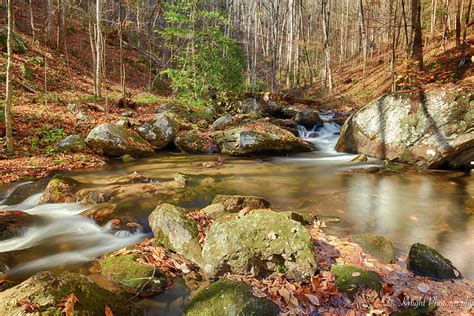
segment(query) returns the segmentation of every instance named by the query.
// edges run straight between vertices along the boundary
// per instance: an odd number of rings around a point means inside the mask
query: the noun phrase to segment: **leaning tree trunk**
[[[6,85],[6,91],[5,114],[6,136],[7,152],[12,153],[14,150],[13,142],[12,113],[12,99],[13,89],[12,85],[13,69],[13,52],[12,43],[13,21],[13,0],[8,0],[7,17],[8,21],[7,40],[7,62]]]

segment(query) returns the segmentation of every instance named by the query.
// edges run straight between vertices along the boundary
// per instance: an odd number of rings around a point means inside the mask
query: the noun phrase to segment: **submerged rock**
[[[226,279],[222,279],[200,290],[193,295],[189,303],[185,309],[184,314],[188,316],[231,315],[244,315],[267,316],[278,315],[279,310],[277,305],[265,298],[258,298],[253,296],[251,287],[244,283]]]
[[[249,155],[254,154],[277,153],[306,152],[311,151],[315,149],[314,145],[303,141],[290,132],[275,125],[264,122],[260,122],[255,124],[251,124],[230,129],[215,135],[216,140],[222,153],[235,156]]]
[[[155,119],[148,123],[141,125],[138,129],[139,134],[152,145],[159,150],[163,149],[169,145],[172,141],[176,135],[179,130],[179,124],[171,113],[158,113],[155,118]]]
[[[204,261],[204,271],[209,278],[220,276],[228,272],[240,274],[249,274],[265,276],[277,272],[283,272],[290,280],[302,281],[306,280],[314,274],[317,266],[311,238],[307,229],[299,223],[289,219],[284,215],[269,211],[256,211],[244,217],[221,223],[215,223],[211,228],[203,249],[202,254]]]
[[[335,148],[339,151],[357,153],[362,153],[370,156],[408,163],[430,168],[455,168],[470,167],[470,163],[474,160],[474,100],[473,89],[464,88],[450,89],[445,88],[420,92],[400,92],[383,96],[372,102],[348,119],[341,130],[341,136]]]
[[[38,204],[53,203],[71,203],[76,201],[76,193],[80,184],[81,183],[71,178],[60,175],[55,175],[50,181],[47,186],[38,203]]]
[[[111,197],[110,193],[105,190],[89,189],[81,189],[83,190],[79,190],[76,194],[76,201],[85,204],[101,204],[106,202],[110,200],[112,198]]]
[[[149,216],[149,223],[155,237],[156,242],[190,260],[199,266],[202,265],[201,247],[199,243],[198,231],[198,227],[195,221],[191,220],[185,216],[187,210],[166,203],[158,206]]]
[[[346,265],[334,265],[331,267],[331,271],[335,276],[335,282],[337,287],[340,292],[347,292],[350,298],[361,289],[371,289],[380,292],[382,289],[383,280],[376,272],[362,269],[354,266]]]
[[[20,235],[22,231],[30,226],[37,220],[37,216],[31,215],[22,211],[8,210],[0,210],[0,240],[4,240]],[[0,270],[1,271],[2,266]]]
[[[85,147],[85,143],[83,138],[79,135],[69,135],[58,143],[58,147],[59,147],[64,150],[72,152],[81,152]]]
[[[411,246],[408,257],[407,264],[407,269],[417,275],[426,276],[431,278],[440,280],[445,279],[455,279],[462,278],[461,273],[452,265],[451,261],[445,258],[438,252],[434,249],[422,244],[418,243]]]
[[[111,123],[104,123],[94,128],[89,134],[86,139],[86,143],[95,153],[102,155],[116,157],[120,157],[126,154],[129,154],[133,156],[145,156],[153,153],[153,149],[149,143],[147,142],[135,132],[131,130],[123,128]]]
[[[211,204],[222,204],[227,212],[235,213],[245,208],[254,209],[264,209],[270,207],[270,202],[261,197],[253,196],[231,195],[216,195]]]
[[[220,152],[213,138],[210,137],[207,133],[201,132],[197,130],[191,130],[179,134],[175,139],[174,142],[175,145],[180,151],[188,153],[215,153]]]
[[[119,284],[127,291],[145,297],[161,293],[165,290],[169,282],[168,278],[157,268],[145,263],[146,259],[143,255],[131,253],[117,256],[112,255],[99,260],[102,270],[102,274],[112,281]]]
[[[94,282],[84,275],[69,272],[59,273],[44,271],[36,274],[20,284],[15,286],[0,293],[0,310],[7,315],[22,315],[24,312],[21,300],[32,307],[32,313],[44,315],[60,315],[64,307],[60,305],[73,292],[78,300],[74,305],[74,314],[81,315],[104,315],[106,306],[110,308],[114,315],[143,315],[139,307],[123,298],[97,286]]]
[[[359,234],[351,236],[351,239],[356,243],[360,245],[362,249],[380,262],[389,264],[395,262],[395,251],[393,245],[389,240],[382,236],[377,235],[372,233],[367,233],[363,234]]]

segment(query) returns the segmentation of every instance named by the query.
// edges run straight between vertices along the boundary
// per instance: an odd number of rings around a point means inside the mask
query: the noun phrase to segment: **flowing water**
[[[373,158],[364,163],[350,161],[356,156],[334,152],[334,146],[338,138],[339,126],[335,123],[325,123],[323,127],[307,130],[303,127],[298,127],[301,137],[316,144],[319,151],[289,156],[258,158],[224,158],[224,163],[216,165],[217,155],[190,155],[174,153],[162,153],[152,158],[140,160],[131,164],[119,164],[96,170],[70,173],[76,180],[93,185],[104,185],[133,172],[162,180],[172,179],[177,172],[185,173],[191,179],[185,193],[176,203],[183,207],[198,208],[209,204],[215,194],[238,194],[263,196],[271,202],[275,209],[300,209],[319,214],[342,217],[341,223],[327,228],[330,233],[343,236],[355,233],[372,232],[383,235],[392,240],[400,256],[406,255],[410,245],[419,242],[432,246],[452,261],[465,277],[474,279],[474,218],[472,214],[474,206],[474,183],[470,174],[454,172],[382,174],[350,172],[354,168],[366,168],[383,163]],[[15,205],[1,205],[11,193],[20,186],[28,183],[0,187],[0,209],[21,210],[31,214],[40,216],[43,220],[23,231],[22,235],[0,242],[0,254],[10,252],[14,255],[9,260],[9,277],[23,279],[37,271],[46,269],[79,271],[91,275],[91,261],[101,255],[140,241],[151,234],[146,218],[156,205],[156,200],[136,195],[120,205],[121,211],[131,215],[144,227],[135,231],[114,231],[110,225],[100,226],[90,219],[77,215],[88,207],[78,204],[56,204],[36,205],[46,182],[41,186],[36,186],[27,198]],[[183,299],[189,292],[180,281],[165,294],[142,301],[149,314],[180,314]],[[204,166],[203,162],[214,163],[212,167]]]

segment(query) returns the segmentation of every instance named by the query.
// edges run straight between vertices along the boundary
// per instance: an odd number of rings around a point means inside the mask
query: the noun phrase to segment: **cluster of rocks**
[[[302,104],[278,104],[272,101],[265,101],[252,98],[237,102],[230,112],[219,117],[213,110],[205,119],[198,120],[197,114],[184,113],[181,109],[164,105],[158,108],[156,114],[152,120],[140,123],[132,122],[125,116],[116,123],[105,123],[93,128],[85,139],[77,135],[70,135],[57,145],[62,149],[74,152],[82,151],[85,146],[90,147],[96,154],[112,157],[141,157],[150,155],[157,151],[169,148],[175,148],[183,152],[192,153],[220,153],[237,156],[273,153],[285,153],[311,151],[316,149],[313,145],[300,139],[296,128],[298,124],[310,127],[323,124],[317,110]],[[214,122],[211,117],[218,117]]]
[[[211,284],[206,287],[202,287],[193,294],[185,310],[185,315],[222,315],[230,313],[245,315],[277,315],[280,310],[270,299],[253,297],[252,290],[247,284],[224,278],[226,274],[245,275],[264,278],[283,274],[289,281],[308,283],[318,270],[316,249],[307,225],[311,223],[308,217],[295,211],[275,212],[268,201],[261,197],[232,195],[217,195],[212,203],[198,212],[212,219],[210,226],[204,227],[189,214],[196,211],[166,203],[158,205],[148,218],[149,224],[154,235],[154,244],[178,256]],[[130,302],[126,302],[119,296],[97,286],[86,276],[74,273],[41,272],[21,283],[0,292],[0,310],[10,313],[20,312],[26,303],[37,312],[55,312],[62,300],[73,292],[79,300],[74,307],[76,312],[94,315],[102,313],[108,307],[115,313],[140,314],[140,307]],[[165,291],[170,283],[170,275],[156,266],[149,264],[146,257],[139,251],[133,251],[133,246],[124,251],[109,254],[99,259],[102,275],[125,291],[141,297],[156,295]],[[406,267],[415,274],[438,280],[463,278],[461,274],[451,263],[435,250],[422,244],[416,244],[411,247]],[[331,269],[338,289],[352,299],[359,289],[371,289],[382,292],[383,280],[377,272],[363,269],[355,266],[334,264]],[[394,263],[395,253],[392,243],[383,237],[372,234],[360,234],[350,237],[370,256],[382,263]],[[42,202],[63,202],[79,196],[87,196],[94,191],[84,192],[79,182],[63,177],[56,177],[49,182],[47,190],[41,198]],[[0,213],[0,240],[36,220],[35,216],[9,212]],[[133,179],[119,179],[116,183],[131,183]],[[154,183],[136,176],[136,182]],[[105,197],[101,196],[97,201],[103,204]],[[189,273],[191,269],[183,269],[182,273]]]

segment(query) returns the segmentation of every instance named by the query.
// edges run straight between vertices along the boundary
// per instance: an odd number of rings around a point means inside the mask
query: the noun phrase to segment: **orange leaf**
[[[106,305],[105,308],[105,316],[113,316],[113,312],[112,311],[108,305]]]

